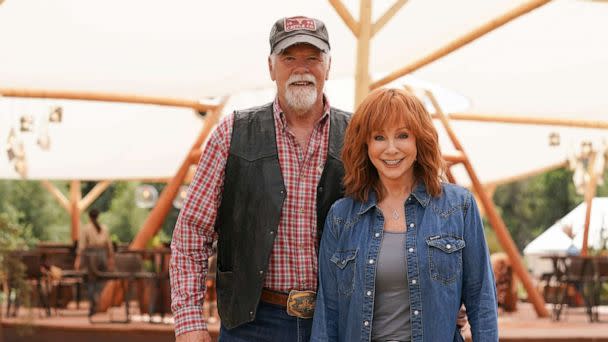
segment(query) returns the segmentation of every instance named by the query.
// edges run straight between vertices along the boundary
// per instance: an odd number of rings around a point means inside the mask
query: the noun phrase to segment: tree
[[[70,221],[69,215],[41,185],[38,181],[8,180],[2,180],[0,183],[0,212],[5,213],[10,212],[16,224],[30,226],[34,237],[40,240],[49,241],[69,241],[70,237],[69,233]],[[65,182],[59,182],[55,184],[61,188],[65,188]]]
[[[494,202],[513,238],[520,251],[533,239],[583,201],[583,196],[577,195],[572,178],[572,171],[565,169],[557,169],[528,179],[499,186],[494,193]],[[608,171],[603,174],[604,184],[597,188],[596,197],[608,196]]]

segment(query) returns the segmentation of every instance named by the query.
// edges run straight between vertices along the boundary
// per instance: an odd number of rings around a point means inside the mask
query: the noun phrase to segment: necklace
[[[392,214],[392,219],[397,221],[398,220],[400,219],[400,215],[396,209],[393,209]]]

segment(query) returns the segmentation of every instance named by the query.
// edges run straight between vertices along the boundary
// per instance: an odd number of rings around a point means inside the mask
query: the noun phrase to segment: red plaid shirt
[[[283,113],[276,98],[273,105],[276,133],[276,140],[279,161],[287,193],[283,206],[264,286],[273,290],[287,292],[292,289],[317,291],[317,257],[318,241],[317,234],[316,189],[326,160],[329,137],[329,102],[325,101],[324,113],[315,126],[305,151],[298,143],[287,125]],[[189,188],[187,198],[178,218],[173,235],[170,274],[172,294],[172,310],[174,314],[176,336],[189,331],[207,329],[202,314],[202,306],[205,290],[205,280],[208,267],[207,260],[212,253],[212,244],[217,238],[214,226],[221,199],[227,158],[229,153],[234,114],[222,120],[209,139],[206,145],[193,180]]]

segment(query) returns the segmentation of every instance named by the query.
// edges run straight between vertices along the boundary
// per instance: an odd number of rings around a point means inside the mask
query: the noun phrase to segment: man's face
[[[299,112],[304,112],[310,109],[317,103],[322,100],[322,95],[325,81],[328,76],[330,64],[329,60],[325,62],[322,51],[311,45],[307,44],[298,44],[289,47],[275,58],[274,66],[269,57],[269,67],[272,80],[276,82],[279,99],[282,105],[286,105]]]

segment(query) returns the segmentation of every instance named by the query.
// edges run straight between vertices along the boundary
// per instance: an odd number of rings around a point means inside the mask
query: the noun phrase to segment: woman
[[[343,153],[345,197],[334,204],[327,217],[319,251],[319,287],[311,341],[461,341],[462,337],[457,328],[457,317],[461,303],[465,305],[474,341],[498,341],[495,285],[482,225],[476,204],[470,192],[458,186],[441,182],[443,163],[436,132],[429,114],[418,99],[403,90],[381,89],[370,94],[357,109],[345,134]]]
[[[75,262],[75,269],[80,269],[81,261],[83,252],[88,249],[95,252],[100,265],[100,270],[112,269],[114,264],[114,250],[107,226],[99,224],[98,218],[100,213],[97,209],[91,209],[88,214],[90,221],[90,223],[84,226],[80,231]]]
[[[99,212],[97,209],[91,209],[88,214],[91,222],[81,228],[77,249],[77,253],[74,266],[76,270],[80,269],[83,255],[87,258],[95,258],[91,261],[94,261],[98,270],[103,271],[114,269],[114,251],[108,228],[98,222]],[[93,315],[96,309],[95,307],[100,292],[104,284],[103,282],[95,281],[88,281],[88,291],[89,299],[91,304],[89,310],[89,316]],[[88,262],[84,267],[89,267]]]

